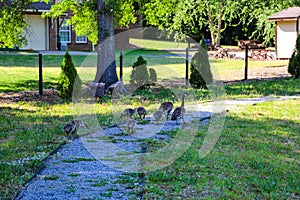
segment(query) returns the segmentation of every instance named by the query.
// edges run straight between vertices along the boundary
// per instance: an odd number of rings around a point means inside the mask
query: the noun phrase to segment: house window
[[[66,24],[66,20],[65,22],[64,20],[60,28],[60,34],[59,32],[60,38],[61,43],[71,43],[71,26]]]
[[[76,43],[87,43],[87,37],[85,36],[77,36],[76,34]]]

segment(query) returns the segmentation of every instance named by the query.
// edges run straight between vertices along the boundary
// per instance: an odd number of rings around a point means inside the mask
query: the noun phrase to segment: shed
[[[295,47],[296,42],[299,32],[300,20],[300,7],[292,7],[285,9],[277,13],[276,13],[268,18],[271,21],[275,21],[276,25],[275,33],[276,55],[277,59],[289,59],[291,56]]]

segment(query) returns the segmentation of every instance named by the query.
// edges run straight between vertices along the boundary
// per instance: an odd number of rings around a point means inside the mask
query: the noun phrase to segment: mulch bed
[[[43,95],[39,95],[39,92],[37,91],[30,91],[14,92],[0,93],[0,103],[8,103],[27,102],[37,102],[54,103],[59,101],[60,99],[56,90],[49,89],[45,89],[43,92]]]

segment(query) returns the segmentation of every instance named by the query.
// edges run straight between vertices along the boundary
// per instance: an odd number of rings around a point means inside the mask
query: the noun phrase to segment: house
[[[292,7],[284,10],[280,12],[276,13],[268,18],[271,21],[275,21],[276,25],[275,33],[276,55],[277,59],[289,59],[291,56],[295,47],[296,42],[299,32],[300,20],[300,7]]]
[[[73,31],[71,25],[66,25],[65,20],[71,16],[72,12],[66,13],[66,16],[55,20],[51,18],[42,18],[42,13],[50,10],[52,4],[47,4],[43,2],[35,2],[27,9],[25,15],[25,19],[28,24],[28,27],[26,32],[26,36],[28,43],[27,45],[21,48],[22,49],[45,50],[67,50],[65,49],[74,50],[85,50],[89,51],[93,49],[92,43],[88,40],[86,36],[78,36],[75,31]],[[63,24],[60,27],[59,24]]]

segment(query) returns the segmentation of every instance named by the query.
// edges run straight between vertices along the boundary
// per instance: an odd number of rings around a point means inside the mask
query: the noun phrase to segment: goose
[[[164,102],[160,105],[159,110],[163,111],[166,115],[166,116],[168,120],[169,115],[173,108],[173,103],[171,102]]]
[[[80,120],[74,119],[76,120],[72,120],[69,124],[68,122],[67,124],[63,126],[62,130],[66,133],[68,137],[72,134],[76,132],[77,130],[78,129],[82,127],[84,127],[88,129],[89,128],[87,124],[84,122]]]
[[[188,94],[183,94],[182,98],[182,102],[180,107],[175,108],[174,112],[172,113],[171,120],[176,120],[176,124],[179,124],[178,121],[179,118],[182,118],[182,122],[185,123],[184,117],[185,113],[184,103],[185,99],[185,98],[187,95]]]
[[[157,125],[164,114],[164,112],[160,109],[158,110],[153,114],[154,118],[157,123]]]
[[[131,108],[127,108],[121,113],[120,118],[123,119],[123,117],[131,118],[136,112],[136,110]]]
[[[146,116],[147,112],[145,108],[141,106],[142,107],[139,107],[135,109],[138,114],[140,118],[141,119],[145,119],[145,114]]]
[[[132,135],[133,131],[133,127],[134,128],[136,124],[136,120],[132,119],[129,119],[127,122],[127,129],[128,133],[131,133]]]

